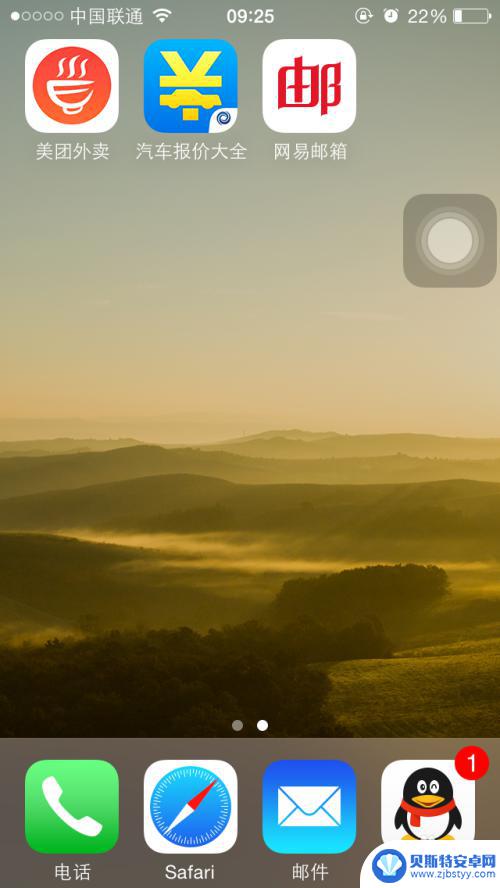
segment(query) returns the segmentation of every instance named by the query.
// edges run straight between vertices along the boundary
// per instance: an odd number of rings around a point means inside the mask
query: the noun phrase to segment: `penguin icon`
[[[402,826],[406,834],[401,838],[420,840],[441,840],[454,838],[450,834],[454,827],[460,829],[462,825],[462,817],[454,799],[453,787],[449,778],[437,768],[426,767],[413,772],[407,779],[404,786],[402,802],[396,813],[394,822],[397,830]]]

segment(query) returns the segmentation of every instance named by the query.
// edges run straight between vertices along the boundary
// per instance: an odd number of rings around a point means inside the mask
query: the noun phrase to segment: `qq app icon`
[[[25,61],[25,115],[28,123],[35,131],[47,133],[95,133],[109,131],[118,120],[119,104],[119,63],[116,48],[107,41],[98,39],[44,39],[33,43],[27,50]]]
[[[283,39],[271,43],[265,50],[263,60],[263,117],[269,128],[280,133],[338,133],[348,130],[356,120],[356,54],[351,44],[339,39]]]
[[[402,760],[389,764],[384,771],[382,778],[382,838],[385,843],[393,843],[396,839],[434,841],[462,839],[473,840],[475,835],[475,782],[459,775],[453,760],[434,760],[430,761]]]
[[[144,781],[144,834],[147,845],[155,852],[167,854],[210,854],[227,852],[235,844],[237,837],[237,776],[232,766],[224,761],[214,760],[167,760],[154,763],[147,770]]]

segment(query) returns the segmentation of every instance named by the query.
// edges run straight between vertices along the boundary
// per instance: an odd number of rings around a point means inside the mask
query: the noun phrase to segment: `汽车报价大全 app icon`
[[[356,835],[356,779],[353,769],[346,763],[334,760],[285,760],[271,763],[266,770],[263,782],[263,835],[266,845],[273,851],[286,854],[296,853],[336,854],[344,852],[353,845]]]
[[[150,45],[146,52],[144,62],[144,112],[146,121],[152,129],[165,133],[219,133],[232,127],[237,118],[238,94],[238,68],[236,51],[227,41],[218,39],[161,39]]]
[[[33,764],[27,772],[25,780],[25,833],[28,844],[36,852],[48,854],[99,854],[111,850],[117,842],[119,831],[119,782],[116,770],[109,762],[98,760],[42,760]]]
[[[231,765],[223,761],[211,760],[158,761],[148,768],[144,781],[144,834],[146,842],[151,849],[160,853],[174,854],[193,853],[209,854],[227,852],[234,844],[237,837],[237,776]]]
[[[271,43],[265,50],[263,60],[263,114],[266,124],[274,131],[284,133],[340,133],[350,128],[356,119],[356,54],[351,45],[340,39],[283,39]]]
[[[112,128],[117,121],[119,108],[119,66],[117,50],[109,42],[98,39],[81,40],[77,39],[43,39],[32,44],[27,51],[25,61],[25,114],[28,124],[37,131],[47,133],[91,133],[104,132]]]
[[[458,773],[453,760],[423,761],[405,760],[390,763],[382,775],[382,837],[384,842],[392,842],[396,839],[415,840],[474,839],[475,827],[475,782],[463,778]]]

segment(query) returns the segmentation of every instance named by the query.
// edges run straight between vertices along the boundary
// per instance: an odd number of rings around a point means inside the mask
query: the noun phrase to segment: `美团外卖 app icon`
[[[238,68],[236,51],[227,41],[218,39],[161,39],[150,45],[146,52],[144,62],[144,112],[146,121],[152,129],[165,133],[218,133],[231,128],[237,119],[238,93]]]
[[[475,827],[475,782],[462,778],[456,770],[454,761],[419,761],[409,760],[392,762],[385,770],[382,777],[382,837],[384,842],[392,842],[396,839],[411,840],[433,840],[474,839]]]
[[[284,133],[338,133],[349,129],[356,119],[356,54],[351,45],[340,39],[283,39],[271,43],[265,50],[263,60],[263,114],[266,124],[274,131]]]
[[[25,833],[28,844],[35,851],[46,854],[99,854],[111,850],[117,842],[119,831],[119,782],[116,770],[109,762],[98,760],[42,760],[33,764],[27,772],[25,780]]]
[[[32,44],[27,51],[25,61],[25,114],[28,124],[37,131],[47,133],[90,133],[105,132],[113,127],[118,117],[119,103],[119,65],[117,52],[113,45],[106,41],[98,39],[81,40],[77,39],[43,39]]]
[[[237,836],[237,776],[231,765],[223,761],[211,760],[157,761],[147,769],[144,781],[144,834],[146,842],[151,849],[160,853],[180,854],[185,853],[199,853],[206,854],[226,852],[235,844]]]
[[[356,779],[353,769],[346,763],[334,760],[284,760],[270,764],[266,770],[263,782],[263,837],[268,848],[278,853],[289,854],[313,853],[320,854],[332,854],[341,853],[351,848],[356,836]]]

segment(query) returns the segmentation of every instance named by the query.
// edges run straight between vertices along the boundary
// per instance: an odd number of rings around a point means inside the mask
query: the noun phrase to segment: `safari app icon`
[[[146,772],[144,782],[144,835],[147,845],[154,851],[164,854],[214,854],[226,852],[235,844],[238,832],[237,775],[230,763],[217,760],[166,760],[153,763]]]
[[[105,132],[112,128],[118,119],[119,105],[119,68],[118,55],[114,46],[105,40],[95,39],[43,39],[32,44],[27,51],[25,61],[25,115],[28,123],[35,131],[47,133],[90,133]]]

